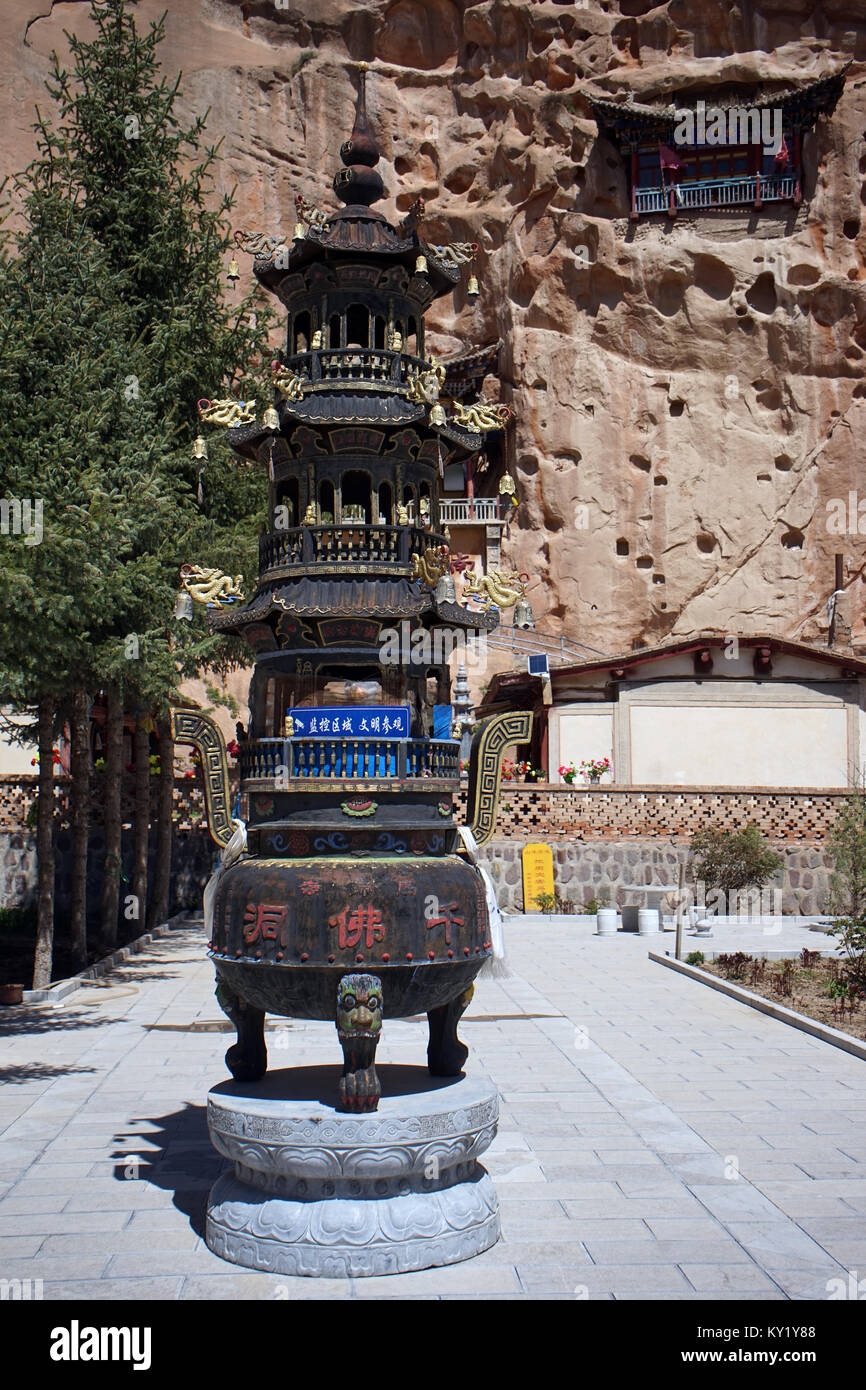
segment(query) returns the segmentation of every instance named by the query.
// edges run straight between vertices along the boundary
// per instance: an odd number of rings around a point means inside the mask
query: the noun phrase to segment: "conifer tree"
[[[88,43],[69,33],[70,70],[55,57],[48,87],[56,110],[37,113],[38,158],[15,183],[15,205],[25,225],[7,244],[0,270],[0,376],[9,427],[0,434],[0,493],[43,500],[45,532],[41,545],[26,547],[0,537],[0,576],[13,596],[12,639],[0,656],[0,699],[33,712],[50,697],[57,722],[85,692],[107,691],[109,700],[106,784],[116,774],[119,700],[142,718],[156,717],[164,733],[166,711],[181,678],[208,668],[222,674],[244,659],[239,642],[210,636],[200,612],[189,626],[172,619],[181,563],[194,560],[253,577],[253,523],[264,517],[264,485],[256,470],[235,463],[224,446],[212,443],[204,472],[190,455],[198,428],[195,403],[201,395],[264,399],[263,370],[273,315],[258,291],[234,308],[224,302],[222,279],[231,245],[231,195],[215,195],[217,149],[204,145],[205,113],[184,126],[178,114],[181,78],[170,84],[161,72],[157,50],[164,35],[163,20],[138,34],[131,0],[108,0],[90,5],[97,36]],[[102,937],[111,945],[118,919],[120,805],[117,786],[106,786],[106,853]],[[160,796],[160,857],[170,856],[170,798]],[[170,761],[163,759],[162,776],[171,777]]]

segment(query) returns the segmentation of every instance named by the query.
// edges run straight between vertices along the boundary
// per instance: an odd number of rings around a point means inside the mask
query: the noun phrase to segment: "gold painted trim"
[[[530,712],[520,711],[492,716],[482,721],[475,729],[471,747],[469,788],[467,802],[468,824],[479,847],[490,839],[494,831],[500,794],[501,764],[505,748],[512,744],[528,743],[532,733],[533,716]]]
[[[175,742],[191,745],[196,748],[202,759],[208,828],[212,839],[223,849],[227,845],[235,829],[232,817],[226,746],[222,731],[212,718],[200,711],[184,710],[172,710],[172,729]]]

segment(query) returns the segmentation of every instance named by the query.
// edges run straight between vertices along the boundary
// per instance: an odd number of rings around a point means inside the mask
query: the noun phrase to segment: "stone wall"
[[[645,906],[647,891],[677,889],[679,863],[688,859],[689,843],[632,840],[621,842],[573,839],[552,842],[555,892],[578,912],[591,897],[606,897],[609,906]],[[826,911],[832,865],[826,850],[819,846],[776,842],[773,846],[784,858],[784,866],[767,887],[762,904],[741,905],[740,910],[807,915]],[[524,911],[521,859],[522,842],[515,839],[494,839],[479,852],[493,879],[501,908],[510,912]],[[687,875],[686,890],[695,890]],[[738,910],[735,904],[730,904],[732,914]]]
[[[779,791],[747,787],[737,789],[656,787],[617,785],[572,788],[549,784],[528,785],[502,783],[497,824],[497,838],[526,840],[564,835],[592,841],[667,838],[688,839],[699,830],[711,826],[733,831],[753,822],[773,842],[803,841],[823,844],[848,793],[844,790],[787,789]],[[458,818],[465,819],[466,793],[462,790],[457,799]]]
[[[772,792],[760,789],[652,788],[615,785],[587,788],[503,783],[496,836],[481,853],[495,880],[501,906],[509,910],[522,910],[521,848],[530,841],[546,841],[553,847],[556,891],[578,907],[594,895],[605,894],[619,906],[638,903],[647,889],[676,887],[679,861],[687,855],[690,838],[700,829],[713,826],[732,831],[754,822],[786,862],[776,884],[782,893],[781,911],[806,914],[825,911],[830,872],[827,837],[848,792],[805,789]],[[35,893],[35,836],[24,829],[24,818],[35,794],[35,778],[0,778],[0,905],[10,906],[30,901]],[[177,907],[190,906],[203,887],[217,857],[204,825],[204,795],[198,778],[178,780],[175,790],[175,836],[172,873],[173,901]],[[70,840],[66,781],[56,780],[58,877],[57,890],[61,907],[68,890]],[[96,791],[89,859],[89,892],[92,904],[99,901],[102,848],[101,809]],[[466,820],[466,787],[455,798],[457,820]],[[124,867],[130,877],[132,832],[124,835]],[[124,798],[124,816],[133,814],[127,787]]]
[[[200,829],[177,831],[173,840],[170,892],[170,913],[188,907],[200,908],[203,889],[216,863],[217,851],[207,832]],[[36,833],[0,830],[0,908],[28,907],[35,904],[37,892]],[[102,885],[103,838],[101,828],[95,827],[89,842],[87,885],[89,923],[93,925],[99,920]],[[55,837],[56,874],[55,881],[55,903],[59,914],[63,913],[69,901],[71,880],[71,838],[69,830],[60,828]],[[133,859],[133,840],[132,829],[123,832],[122,863],[125,880],[121,884],[121,912],[124,894],[129,893]],[[155,867],[155,845],[151,843],[149,870],[152,883]]]
[[[36,776],[0,776],[0,907],[29,906],[35,902],[37,887],[36,834],[27,821],[32,823],[37,790]],[[203,786],[198,776],[176,779],[174,797],[174,832],[171,881],[171,911],[200,904],[202,890],[215,865],[217,851],[206,829]],[[62,913],[69,898],[71,875],[71,835],[69,817],[69,779],[57,777],[55,781],[55,852],[57,868],[55,886],[57,909]],[[91,923],[99,919],[104,848],[102,817],[102,779],[94,779],[88,855],[88,916]],[[122,792],[122,862],[125,879],[121,884],[121,898],[126,891],[132,875],[134,798],[132,777],[124,776]],[[155,868],[155,844],[153,835],[150,852],[150,877]],[[151,783],[154,811],[157,781]]]
[[[36,834],[24,831],[0,830],[0,907],[15,907],[28,905],[35,900],[37,875]]]

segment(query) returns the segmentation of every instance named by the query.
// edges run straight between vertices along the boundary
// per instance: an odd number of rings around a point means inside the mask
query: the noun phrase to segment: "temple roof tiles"
[[[212,632],[241,634],[248,625],[262,622],[274,614],[284,612],[303,618],[335,616],[369,617],[373,619],[431,617],[472,630],[492,631],[499,623],[498,611],[474,611],[455,603],[438,602],[431,591],[422,588],[418,582],[401,578],[393,580],[367,577],[356,574],[345,578],[323,576],[309,577],[264,587],[248,604],[208,610],[208,621]]]
[[[729,84],[717,90],[683,89],[674,94],[674,101],[640,102],[624,97],[618,100],[586,88],[585,96],[601,132],[614,138],[628,134],[645,135],[647,139],[664,138],[683,112],[694,109],[699,98],[721,109],[748,106],[761,109],[781,107],[784,117],[810,126],[821,114],[832,115],[843,89],[850,63],[839,70],[798,87],[790,86],[779,87],[779,80],[767,79],[740,86]]]

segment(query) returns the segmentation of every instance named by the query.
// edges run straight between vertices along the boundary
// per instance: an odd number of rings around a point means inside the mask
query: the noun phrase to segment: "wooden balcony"
[[[503,525],[502,503],[498,498],[480,498],[440,499],[439,507],[440,513],[440,525],[452,527],[470,525]]]
[[[766,202],[788,201],[797,203],[799,199],[799,180],[793,173],[780,177],[767,177],[751,175],[719,180],[673,181],[666,187],[635,187],[633,191],[633,215],[702,210],[739,206],[759,207]]]
[[[284,782],[299,779],[459,779],[459,741],[416,739],[409,740],[336,738],[270,738],[248,741],[239,747],[238,760],[242,782],[251,781]]]
[[[269,576],[272,572],[290,569],[304,572],[344,565],[354,567],[361,565],[387,573],[411,573],[413,554],[422,555],[427,548],[447,544],[445,537],[412,525],[392,526],[347,522],[339,525],[303,526],[268,533],[259,539],[259,564],[261,577]]]

